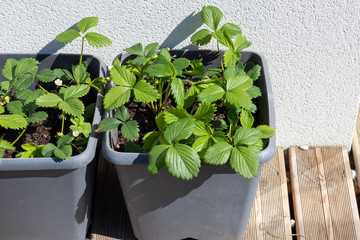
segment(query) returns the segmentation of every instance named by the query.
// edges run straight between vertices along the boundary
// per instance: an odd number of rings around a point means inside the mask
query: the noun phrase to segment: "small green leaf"
[[[205,72],[205,68],[201,60],[202,59],[196,59],[190,63],[192,70],[189,70],[185,71],[186,74],[192,76],[203,76],[205,75],[204,70]]]
[[[211,134],[209,130],[207,125],[203,122],[197,121],[195,121],[195,126],[193,134],[197,136],[209,136]]]
[[[225,71],[224,76],[226,80],[226,89],[229,90],[236,88],[238,88],[241,90],[246,90],[250,87],[252,86],[253,82],[251,78],[244,74],[238,75],[234,70],[227,68]]]
[[[231,152],[233,148],[228,142],[223,141],[219,141],[209,148],[208,149],[205,153],[204,158],[204,162],[209,164],[216,165],[221,165],[225,164],[228,160],[230,156]]]
[[[204,6],[202,9],[201,15],[202,17],[202,21],[209,27],[213,30],[216,31],[219,24],[223,16],[223,14],[220,9],[214,6]]]
[[[103,35],[98,33],[92,32],[88,32],[85,36],[90,46],[95,47],[104,47],[109,46],[113,43],[112,42],[110,39]]]
[[[226,92],[226,98],[230,104],[236,105],[237,106],[241,106],[247,109],[250,109],[252,105],[252,103],[251,99],[248,94],[244,91],[239,89],[240,88],[235,88]]]
[[[39,81],[44,82],[50,82],[54,81],[54,80],[57,76],[52,70],[48,69],[44,69],[40,71],[36,76],[37,77]]]
[[[250,111],[244,109],[241,113],[240,115],[240,119],[241,125],[245,128],[250,128],[252,127],[254,122],[254,118],[251,113]]]
[[[219,29],[222,31],[224,31],[228,33],[231,38],[242,34],[242,31],[239,26],[236,25],[231,23],[226,23]]]
[[[41,152],[44,157],[50,157],[52,156],[54,151],[57,147],[53,144],[51,143],[46,144],[42,149]]]
[[[275,131],[272,127],[265,125],[260,125],[255,128],[259,130],[260,130],[262,134],[261,138],[269,138],[275,135]]]
[[[240,108],[235,106],[231,106],[228,110],[227,113],[227,117],[228,121],[231,125],[236,126],[239,121]]]
[[[195,125],[194,121],[192,119],[186,118],[188,119],[180,119],[180,120],[169,125],[164,132],[164,136],[165,140],[169,143],[171,143],[179,141],[183,139],[187,139],[193,133]]]
[[[16,66],[14,73],[14,75],[13,75],[15,78],[20,76],[26,73],[30,72],[35,68],[37,67],[38,61],[32,58],[23,58],[19,60],[17,65]]]
[[[112,110],[119,107],[129,101],[131,94],[131,89],[128,87],[118,86],[114,86],[116,87],[111,88],[106,94],[104,98],[104,108],[108,110]]]
[[[172,94],[178,107],[182,108],[184,105],[185,92],[184,91],[184,84],[182,80],[178,78],[174,78],[172,82],[171,83],[171,88]]]
[[[212,128],[216,130],[224,130],[228,128],[228,126],[225,120],[223,119],[218,119],[212,123]]]
[[[11,143],[5,140],[0,139],[0,149],[9,150],[15,150],[15,148],[12,144],[11,146]]]
[[[133,89],[134,91],[135,101],[140,102],[147,103],[156,101],[158,99],[159,95],[157,91],[154,87],[154,86],[144,80],[139,80],[135,85]]]
[[[25,150],[29,151],[33,151],[37,149],[37,145],[31,142],[31,143],[22,144],[21,147]]]
[[[14,88],[17,90],[23,90],[29,88],[34,81],[34,77],[30,74],[24,74],[17,79],[14,84]]]
[[[236,39],[234,45],[235,51],[233,52],[238,52],[250,46],[251,46],[252,43],[248,41],[247,41],[245,36],[239,35]]]
[[[207,88],[200,92],[200,93],[198,96],[199,101],[203,103],[211,103],[223,97],[225,93],[225,90],[221,87],[217,85],[214,85]]]
[[[258,97],[262,95],[260,88],[256,86],[251,86],[251,87],[246,90],[246,91],[248,94],[250,98],[254,98]]]
[[[153,147],[149,153],[149,161],[148,170],[153,174],[159,173],[158,172],[159,170],[165,166],[165,157],[167,154],[168,148],[171,146],[167,145],[158,145],[154,147]]]
[[[232,42],[231,38],[228,33],[220,30],[216,31],[211,33],[213,37],[226,47],[233,52],[235,52],[233,40]]]
[[[140,56],[144,56],[144,54],[143,47],[141,43],[138,43],[134,45],[128,48],[127,48],[123,50],[130,54],[134,54]]]
[[[190,118],[190,116],[188,112],[184,109],[180,108],[169,108],[164,111],[164,119],[166,123],[166,124],[170,124],[179,120],[180,119]]]
[[[97,90],[99,92],[100,92],[103,86],[107,83],[105,79],[102,77],[98,77],[91,81],[90,86]]]
[[[177,58],[176,60],[172,62],[172,63],[176,70],[178,74],[180,74],[182,70],[182,69],[187,68],[190,64],[190,60],[189,60],[185,58]]]
[[[256,153],[250,149],[246,147],[237,147],[239,148],[234,148],[231,153],[230,160],[230,164],[234,170],[242,176],[249,179],[254,177],[257,175],[259,168],[259,161],[258,157]]]
[[[74,30],[75,29],[72,29],[65,31],[56,36],[55,40],[64,44],[68,44],[70,43],[77,38],[81,36],[78,31]]]
[[[201,122],[207,123],[211,121],[215,114],[216,108],[217,107],[213,104],[205,103],[201,103],[203,104],[200,104],[194,116],[194,120],[195,119],[199,121],[203,121]]]
[[[54,152],[55,157],[59,158],[60,159],[64,160],[68,158],[72,155],[72,147],[69,145],[65,145],[63,146],[55,149]]]
[[[260,140],[262,136],[262,132],[258,129],[254,128],[247,128],[241,127],[237,129],[234,136],[234,144],[237,145],[252,145],[256,143]]]
[[[0,83],[0,90],[7,91],[9,90],[10,86],[10,81],[3,81],[1,82]]]
[[[92,28],[97,26],[99,18],[97,17],[85,17],[87,18],[83,18],[79,23],[78,21],[77,26],[82,33],[84,33],[88,30]]]
[[[132,87],[134,86],[136,82],[136,78],[132,72],[126,68],[124,67],[120,67],[120,66],[116,64],[115,63],[113,68],[112,68],[110,73],[112,81],[117,85],[122,86]]]
[[[72,136],[70,132],[69,134],[63,136],[59,139],[57,141],[57,147],[60,148],[64,146],[65,145],[69,144],[73,141],[75,137]]]
[[[257,65],[255,65],[252,69],[247,72],[247,74],[249,77],[253,79],[253,81],[257,80],[258,78],[261,74],[261,66]]]
[[[118,126],[123,122],[115,118],[107,118],[102,120],[101,120],[98,126],[98,127],[97,131],[100,132],[111,131],[117,129],[118,127]]]
[[[132,121],[128,121],[123,124],[121,128],[121,132],[124,137],[129,140],[135,140],[139,138],[139,127],[137,121],[133,120]]]
[[[11,129],[20,129],[25,128],[28,124],[24,117],[20,115],[16,114],[2,114],[4,115],[0,115],[0,126],[4,127],[6,129],[10,128]]]
[[[4,113],[5,111],[4,107],[0,105],[0,114]]]
[[[43,90],[39,89],[38,89],[34,91],[30,91],[25,100],[25,103],[28,104],[35,101],[37,99],[41,96],[45,95],[46,94]]]
[[[57,78],[67,81],[72,80],[73,78],[72,74],[66,69],[62,69],[56,68],[58,69],[54,69],[53,72],[55,74]]]
[[[211,36],[211,31],[207,29],[203,29],[199,31],[192,35],[191,40],[192,43],[197,45],[202,46],[207,44],[211,41],[212,35]]]
[[[156,124],[158,128],[162,133],[165,129],[166,125],[164,116],[164,112],[160,112],[155,118],[155,119]]]
[[[54,107],[58,105],[59,103],[63,101],[60,97],[53,93],[48,93],[48,94],[38,97],[36,101],[36,104],[41,107]]]
[[[232,52],[231,50],[227,50],[226,52],[225,50],[224,57],[224,63],[226,67],[232,66],[236,64],[241,58],[241,54],[236,52]]]
[[[73,76],[76,82],[76,83],[80,83],[80,84],[84,83],[88,76],[87,72],[86,71],[86,67],[82,64],[80,65],[78,65],[74,66],[73,64]]]
[[[16,66],[18,63],[18,61],[14,59],[10,58],[8,59],[7,59],[3,69],[2,71],[2,75],[6,78],[10,80],[12,80],[14,78],[14,74]]]
[[[27,99],[29,94],[32,92],[30,89],[22,89],[24,90],[20,90],[16,92],[15,97],[16,99],[23,100]]]
[[[61,110],[66,113],[74,116],[78,116],[83,114],[85,109],[84,105],[81,100],[75,99],[68,99],[65,101],[61,101],[58,106],[60,110]]]
[[[183,144],[176,144],[170,147],[169,147],[165,157],[165,162],[167,166],[170,173],[175,177],[184,179],[188,180],[193,178],[193,177],[198,175],[201,164],[199,156],[195,151],[195,150],[188,146]]]
[[[38,123],[43,121],[47,119],[48,115],[47,113],[43,111],[41,111],[33,113],[30,117],[26,118],[27,122],[30,123]]]
[[[6,107],[9,113],[16,114],[23,116],[26,116],[26,110],[24,105],[22,101],[18,101],[12,101],[7,104]]]
[[[192,147],[196,152],[200,152],[208,148],[211,144],[211,137],[209,136],[201,136],[203,137],[199,137],[193,144]]]
[[[143,149],[145,153],[151,152],[150,151],[151,149],[158,144],[159,144],[159,138],[161,134],[161,132],[157,131],[153,131],[155,132],[150,132],[146,134],[143,138]]]
[[[144,50],[145,56],[146,58],[153,57],[156,55],[156,51],[159,47],[159,43],[155,42],[155,43],[148,44],[145,48]]]
[[[145,72],[151,77],[170,77],[174,75],[170,65],[168,64],[153,64],[147,68]]]
[[[84,96],[88,93],[90,89],[89,85],[83,84],[79,84],[81,85],[73,85],[69,87],[65,88],[64,89],[64,97],[63,95],[64,100],[66,100],[72,98],[79,98]]]
[[[169,52],[169,51],[164,48],[162,48],[161,50],[160,48],[159,57],[161,56],[165,58],[168,62],[171,62],[171,56]]]
[[[247,147],[256,153],[256,154],[261,152],[263,149],[263,141],[260,139],[258,142],[252,145],[251,145]]]
[[[126,107],[124,106],[122,106],[118,108],[114,115],[114,118],[116,118],[124,122],[126,122],[130,117],[130,115]]]

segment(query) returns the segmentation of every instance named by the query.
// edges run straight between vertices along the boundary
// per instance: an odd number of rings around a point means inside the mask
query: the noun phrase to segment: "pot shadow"
[[[201,19],[201,15],[200,12],[193,14],[196,12],[193,12],[179,23],[171,32],[165,40],[160,44],[160,48],[164,48],[168,47],[172,49],[182,42],[188,37],[192,34],[203,24]]]

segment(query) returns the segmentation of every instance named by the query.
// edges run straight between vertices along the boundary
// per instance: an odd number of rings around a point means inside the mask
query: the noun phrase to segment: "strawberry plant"
[[[92,116],[94,103],[86,107],[83,98],[92,91],[100,91],[107,81],[103,78],[90,79],[90,75],[87,71],[87,63],[83,61],[83,55],[85,38],[91,47],[102,47],[111,45],[111,40],[101,34],[88,31],[98,25],[98,17],[89,17],[81,20],[77,25],[78,30],[72,29],[65,31],[57,36],[56,40],[67,45],[77,38],[81,38],[81,52],[79,62],[73,65],[71,69],[43,69],[39,71],[38,61],[31,58],[25,58],[18,60],[8,58],[2,71],[3,76],[8,80],[0,82],[0,128],[7,129],[19,130],[17,137],[14,139],[0,139],[0,157],[4,156],[5,150],[16,151],[16,143],[20,140],[31,125],[41,123],[48,120],[49,117],[46,109],[52,109],[59,117],[59,122],[52,124],[61,126],[60,130],[55,136],[51,136],[52,142],[37,145],[33,142],[25,143],[18,147],[16,157],[26,158],[37,157],[56,157],[60,159],[65,159],[73,155],[73,149],[80,153],[83,149],[82,146],[86,143],[91,131],[91,123],[87,122],[86,116]]]
[[[240,27],[234,24],[226,23],[219,28],[223,14],[217,7],[207,6],[202,9],[201,15],[203,22],[208,28],[196,32],[191,39],[194,44],[205,45],[213,38],[217,41],[219,64],[217,68],[211,68],[207,66],[203,59],[188,59],[184,57],[178,57],[166,48],[158,49],[159,43],[154,43],[144,46],[140,43],[124,50],[130,54],[130,60],[122,63],[116,59],[110,73],[113,86],[104,97],[104,108],[113,111],[113,117],[105,119],[99,124],[98,131],[102,132],[120,128],[121,137],[125,139],[126,144],[131,143],[131,147],[125,149],[134,149],[149,154],[149,163],[148,170],[155,174],[165,166],[173,176],[183,179],[191,179],[197,176],[202,163],[216,165],[230,164],[234,171],[246,178],[252,178],[257,175],[259,168],[259,159],[257,154],[261,152],[266,144],[268,138],[274,135],[274,131],[271,127],[264,125],[253,126],[256,121],[253,115],[258,109],[252,100],[261,96],[261,89],[255,84],[261,73],[261,67],[251,62],[241,62],[241,51],[252,44],[242,34]],[[137,113],[129,114],[127,109],[134,103],[146,106],[150,109],[150,116],[155,124],[152,131],[142,132],[143,125],[139,127],[138,121],[141,117],[136,118]],[[220,44],[228,49],[224,52],[220,51]]]

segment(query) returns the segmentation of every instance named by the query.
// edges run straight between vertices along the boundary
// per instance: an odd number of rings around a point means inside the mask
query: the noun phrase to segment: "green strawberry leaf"
[[[250,111],[244,109],[241,113],[240,115],[240,119],[241,125],[245,128],[250,128],[252,127],[254,122],[254,118],[251,113]]]
[[[155,118],[155,119],[156,124],[158,128],[162,133],[165,130],[166,126],[165,118],[164,113],[165,112],[160,112]]]
[[[236,25],[231,23],[226,23],[219,29],[222,31],[224,31],[228,33],[231,38],[242,34],[242,31],[239,26]]]
[[[171,64],[154,64],[150,66],[144,71],[151,77],[170,77],[174,75],[173,71],[170,65]]]
[[[188,112],[184,109],[180,108],[168,108],[170,109],[166,109],[163,113],[164,115],[164,119],[166,124],[170,124],[179,120],[180,119],[190,118],[190,116]]]
[[[54,107],[58,105],[58,104],[64,100],[60,98],[60,97],[53,93],[48,93],[48,94],[41,96],[36,99],[36,104],[41,107]]]
[[[141,43],[138,43],[134,45],[128,48],[127,48],[123,50],[130,54],[134,54],[140,56],[144,56],[144,54],[143,47]]]
[[[60,148],[64,146],[65,145],[69,144],[73,141],[75,137],[71,135],[71,133],[68,134],[63,136],[59,139],[57,141],[57,147]]]
[[[7,104],[6,107],[9,113],[16,114],[23,116],[26,116],[26,109],[22,101],[15,100],[17,101],[12,101]]]
[[[85,82],[88,77],[88,73],[86,71],[86,67],[82,64],[80,65],[73,65],[72,69],[73,71],[73,76],[76,82],[77,83],[81,84]]]
[[[84,96],[88,93],[90,89],[89,85],[83,84],[79,84],[81,85],[73,85],[69,87],[60,89],[64,89],[64,97],[63,95],[64,100],[67,100],[71,98],[79,98]]]
[[[115,86],[108,91],[104,98],[104,108],[108,110],[112,110],[121,106],[127,102],[129,101],[131,94],[131,89],[128,87],[119,86]]]
[[[237,145],[252,145],[257,143],[261,138],[263,136],[261,131],[259,129],[253,128],[249,128],[239,127],[236,131],[234,137],[234,144]]]
[[[64,44],[68,44],[70,43],[77,38],[81,36],[78,31],[74,30],[75,29],[71,29],[66,31],[65,31],[61,33],[56,36],[55,40]]]
[[[153,131],[155,132],[150,132],[145,135],[142,140],[143,140],[143,149],[145,153],[147,153],[151,151],[151,149],[159,143],[159,138],[161,134],[161,132],[157,131]]]
[[[148,170],[153,174],[159,173],[158,172],[159,170],[165,166],[165,157],[167,154],[168,150],[170,146],[168,145],[156,145],[158,146],[154,146],[149,153],[149,161]]]
[[[114,118],[116,118],[124,122],[126,122],[130,117],[130,115],[126,107],[124,106],[122,106],[118,108],[114,115]]]
[[[188,67],[190,63],[190,60],[189,60],[185,58],[177,58],[176,60],[172,62],[172,63],[175,68],[177,73],[180,74],[181,74],[182,70],[183,69]]]
[[[59,158],[60,159],[64,160],[68,158],[72,155],[72,147],[69,145],[65,145],[59,148],[56,148],[53,153],[54,153],[55,157]]]
[[[32,58],[23,58],[19,60],[17,65],[16,65],[13,77],[18,77],[26,73],[31,72],[35,69],[37,68],[38,61]]]
[[[165,157],[165,162],[167,166],[170,173],[175,177],[184,179],[188,180],[193,178],[193,177],[198,175],[201,164],[199,156],[195,151],[195,150],[188,146],[183,144],[175,144],[169,147]]]
[[[0,114],[4,113],[5,111],[4,107],[0,105]]]
[[[226,98],[230,104],[236,105],[237,106],[241,106],[247,109],[250,109],[252,105],[252,102],[250,97],[246,92],[246,91],[240,89],[240,86],[239,88],[235,88],[230,90],[226,92]]]
[[[192,119],[186,118],[188,119],[181,119],[169,125],[164,132],[164,137],[167,142],[170,143],[176,142],[181,140],[190,137],[193,132],[195,127],[195,123]]]
[[[204,162],[209,164],[216,165],[221,165],[225,164],[228,160],[230,156],[233,146],[228,143],[229,142],[223,141],[219,141],[209,148],[207,150],[205,153],[204,158]]]
[[[93,32],[90,32],[86,33],[85,37],[87,40],[90,46],[95,47],[104,47],[109,46],[113,43],[112,42],[110,39],[103,35],[98,33]]]
[[[44,157],[50,157],[52,156],[54,151],[57,147],[53,144],[51,143],[46,144],[42,149],[41,152]]]
[[[140,102],[147,103],[156,101],[158,99],[159,95],[157,91],[154,87],[154,86],[144,80],[139,80],[135,85],[133,89],[135,98],[135,101]]]
[[[256,86],[251,86],[251,87],[246,90],[246,91],[248,94],[250,98],[254,98],[258,97],[262,95],[260,88]]]
[[[198,94],[198,98],[200,102],[205,103],[211,103],[216,101],[223,97],[225,93],[225,90],[221,87],[217,85],[214,85],[206,88]]]
[[[118,126],[123,122],[115,118],[107,118],[102,120],[101,120],[96,131],[100,132],[111,131],[117,129],[118,127]]]
[[[191,40],[192,43],[197,45],[202,46],[207,44],[211,41],[212,35],[211,36],[211,31],[207,29],[203,29],[199,31],[192,35]]]
[[[34,77],[30,74],[25,74],[21,76],[15,81],[14,86],[14,88],[17,90],[23,90],[29,88],[34,81]]]
[[[226,50],[228,51],[225,51],[224,56],[224,63],[226,67],[231,67],[235,65],[241,58],[241,54],[239,53],[235,53],[230,50]]]
[[[84,105],[81,100],[75,99],[68,99],[65,101],[61,101],[58,106],[60,110],[61,110],[66,113],[75,116],[79,116],[83,114],[85,109]]]
[[[199,137],[193,144],[192,147],[196,152],[200,152],[206,149],[211,146],[211,137],[209,136],[201,136],[203,137]]]
[[[0,150],[15,150],[15,148],[12,144],[11,146],[11,143],[5,140],[0,139]]]
[[[79,23],[78,21],[77,26],[82,33],[84,33],[88,30],[92,28],[97,26],[99,18],[97,17],[85,17],[87,18],[83,18]]]
[[[211,121],[214,116],[216,111],[216,106],[213,104],[207,103],[204,103],[200,104],[194,116],[194,119],[202,122],[207,123]]]
[[[159,47],[159,43],[156,42],[154,43],[149,44],[145,47],[144,52],[146,58],[153,57],[156,55],[156,51]]]
[[[217,130],[215,131],[221,130],[219,131],[224,130],[228,128],[228,126],[225,120],[223,119],[217,119],[217,120],[213,122],[211,127],[215,130]]]
[[[54,81],[57,76],[57,74],[55,74],[52,70],[48,69],[44,69],[40,71],[36,76],[40,82],[50,82]]]
[[[240,112],[240,108],[236,106],[232,105],[229,109],[228,107],[227,116],[228,121],[231,125],[235,126],[237,125],[240,119],[239,116]]]
[[[230,164],[233,169],[242,176],[249,179],[254,177],[257,175],[259,168],[259,160],[257,154],[251,149],[247,147],[239,146],[241,147],[234,148],[231,153],[230,160]]]
[[[120,61],[118,64],[114,63],[114,67],[111,69],[110,73],[112,81],[117,85],[122,86],[132,87],[134,86],[136,82],[136,78],[131,71],[124,67],[120,67]]]
[[[235,51],[233,52],[238,52],[250,46],[251,46],[252,43],[248,41],[247,41],[245,36],[239,35],[236,39],[234,45]]]
[[[128,121],[123,124],[121,128],[121,132],[124,137],[129,140],[135,140],[139,138],[139,127],[137,121],[133,120],[132,121]]]
[[[0,115],[0,126],[5,128],[6,129],[10,128],[11,129],[20,129],[25,128],[28,124],[24,117],[20,115],[16,114],[2,114],[4,115]]]
[[[275,135],[275,131],[272,127],[265,125],[260,125],[255,128],[259,130],[260,130],[262,134],[261,138],[269,138]]]
[[[26,121],[29,123],[38,123],[43,121],[47,119],[48,115],[47,113],[43,111],[41,111],[33,113],[30,117],[26,118]]]
[[[7,59],[3,69],[2,71],[2,75],[9,80],[13,80],[14,78],[14,74],[16,66],[18,63],[18,61],[14,59],[10,58],[8,59]]]
[[[43,90],[39,89],[34,90],[36,91],[30,91],[27,96],[25,100],[25,103],[28,104],[35,101],[36,100],[41,96],[45,95],[46,94]]]
[[[257,65],[255,65],[252,69],[247,72],[247,74],[249,77],[253,79],[253,81],[257,80],[258,78],[261,74],[261,66]]]
[[[184,91],[184,84],[182,80],[178,78],[174,78],[172,82],[171,83],[171,91],[177,105],[177,107],[178,107],[182,108],[184,105],[185,92]]]
[[[209,130],[208,126],[203,122],[197,121],[195,121],[195,126],[193,134],[196,136],[208,136],[212,133]]]
[[[213,30],[216,31],[219,24],[222,19],[223,15],[223,14],[220,9],[214,6],[203,6],[201,14],[203,23],[205,24]]]

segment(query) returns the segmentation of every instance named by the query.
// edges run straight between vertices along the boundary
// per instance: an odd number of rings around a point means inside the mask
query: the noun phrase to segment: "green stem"
[[[63,134],[64,128],[65,116],[63,112],[62,117],[62,121],[61,134]]]
[[[79,65],[83,64],[82,63],[82,58],[83,54],[84,42],[85,37],[82,37],[82,40],[81,51]]]
[[[18,137],[10,144],[13,145],[21,138],[21,137],[25,132],[27,128],[28,127],[25,127]]]
[[[1,103],[12,91],[13,89],[13,84],[12,84],[8,91],[6,93],[0,100]]]
[[[161,105],[160,110],[162,106],[165,106],[166,108],[166,104],[171,91],[169,91],[171,84],[173,79],[170,80],[165,92],[165,98],[162,104]]]
[[[219,41],[217,41],[217,46],[218,52],[220,59],[221,66],[223,71],[224,71],[224,69],[222,57],[219,45]]]
[[[47,93],[50,93],[48,91],[41,86],[35,76],[35,81],[38,87]]]

